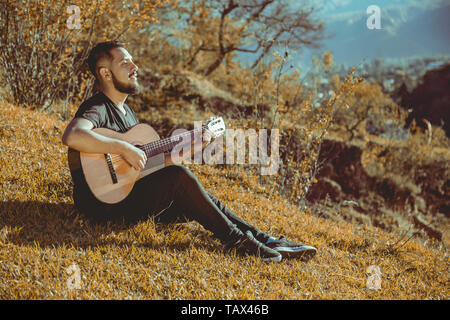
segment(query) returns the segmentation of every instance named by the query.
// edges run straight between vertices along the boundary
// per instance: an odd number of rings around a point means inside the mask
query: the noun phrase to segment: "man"
[[[281,261],[282,257],[295,256],[307,258],[314,256],[317,250],[315,248],[291,242],[283,237],[277,239],[270,236],[241,219],[227,208],[216,198],[205,191],[191,171],[185,167],[172,163],[170,153],[165,156],[165,167],[138,180],[129,195],[117,204],[106,204],[96,199],[89,191],[74,180],[74,203],[79,210],[89,217],[99,221],[116,220],[135,222],[152,216],[156,222],[164,223],[195,220],[208,230],[227,247],[241,249],[248,253],[256,255],[265,261]],[[143,169],[147,161],[144,151],[127,142],[104,136],[93,131],[92,129],[102,127],[124,133],[139,122],[135,112],[124,102],[129,95],[139,92],[138,68],[133,62],[132,57],[121,42],[110,41],[97,44],[91,51],[87,61],[90,69],[96,79],[100,91],[82,104],[63,134],[62,141],[71,149],[87,153],[116,154],[120,155],[137,170]],[[210,142],[206,131],[206,143]]]

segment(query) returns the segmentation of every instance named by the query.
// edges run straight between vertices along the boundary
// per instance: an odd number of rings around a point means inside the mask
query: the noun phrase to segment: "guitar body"
[[[111,204],[117,203],[126,198],[133,188],[136,181],[164,167],[165,165],[165,157],[164,152],[168,152],[185,137],[189,137],[196,131],[201,132],[205,127],[213,134],[215,138],[221,135],[225,132],[225,125],[221,117],[217,118],[212,117],[208,120],[206,126],[172,137],[161,140],[156,132],[150,125],[142,123],[134,126],[124,133],[120,133],[106,128],[99,128],[93,129],[93,131],[104,136],[125,141],[145,151],[147,158],[147,162],[145,166],[142,170],[136,170],[124,159],[120,155],[114,154],[85,153],[69,148],[68,157],[68,161],[71,174],[73,180],[78,189],[82,191],[88,191],[100,201],[104,203]]]
[[[90,190],[95,197],[102,202],[111,204],[119,202],[125,198],[131,191],[136,181],[141,178],[164,167],[165,158],[163,153],[157,155],[149,158],[144,169],[140,170],[136,170],[124,159],[120,155],[112,154],[103,154],[79,152],[72,149],[69,152],[69,165],[74,183],[79,182],[80,187],[87,184]],[[99,128],[93,129],[95,132],[108,137],[126,141],[136,146],[145,144],[159,140],[159,136],[153,128],[146,124],[138,124],[130,129],[125,133],[121,133],[105,128]]]

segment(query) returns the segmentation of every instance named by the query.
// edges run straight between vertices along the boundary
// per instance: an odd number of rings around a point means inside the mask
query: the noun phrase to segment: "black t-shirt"
[[[124,103],[125,114],[119,110],[111,100],[104,94],[104,93],[99,92],[81,104],[74,118],[81,117],[93,122],[94,128],[106,128],[123,133],[133,126],[139,123],[138,117],[135,113],[128,105]],[[84,179],[77,178],[81,173],[81,166],[75,165],[77,173],[75,175],[72,173],[74,184],[73,196],[75,205],[83,212],[93,216],[107,216],[114,206],[105,204],[96,199],[90,191]],[[69,149],[69,156],[75,150]]]
[[[137,116],[133,110],[128,106],[125,102],[123,106],[126,112],[125,116],[103,92],[99,92],[81,104],[74,117],[82,117],[92,122],[95,128],[105,128],[124,133],[131,127],[139,123]]]

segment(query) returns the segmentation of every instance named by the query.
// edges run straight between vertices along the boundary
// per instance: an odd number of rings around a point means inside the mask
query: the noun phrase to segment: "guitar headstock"
[[[222,117],[212,117],[207,120],[206,119],[205,125],[209,131],[211,131],[214,137],[215,138],[216,138],[224,134],[225,130],[225,125],[224,121]]]

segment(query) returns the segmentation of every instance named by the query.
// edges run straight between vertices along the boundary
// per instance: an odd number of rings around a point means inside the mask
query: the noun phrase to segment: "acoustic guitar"
[[[212,133],[214,138],[221,136],[225,131],[225,125],[222,117],[212,117],[206,121],[202,127],[163,139],[160,139],[155,130],[148,124],[138,124],[132,127],[126,133],[121,133],[105,128],[100,128],[92,129],[96,132],[105,136],[118,139],[129,142],[146,153],[147,158],[147,162],[144,168],[140,170],[136,170],[121,156],[117,154],[83,153],[70,148],[69,147],[68,162],[72,177],[75,184],[80,187],[88,187],[94,196],[102,202],[111,204],[119,202],[125,198],[131,191],[136,181],[164,167],[165,161],[164,153],[171,151],[175,146],[188,136],[192,139],[194,135],[207,128]]]

